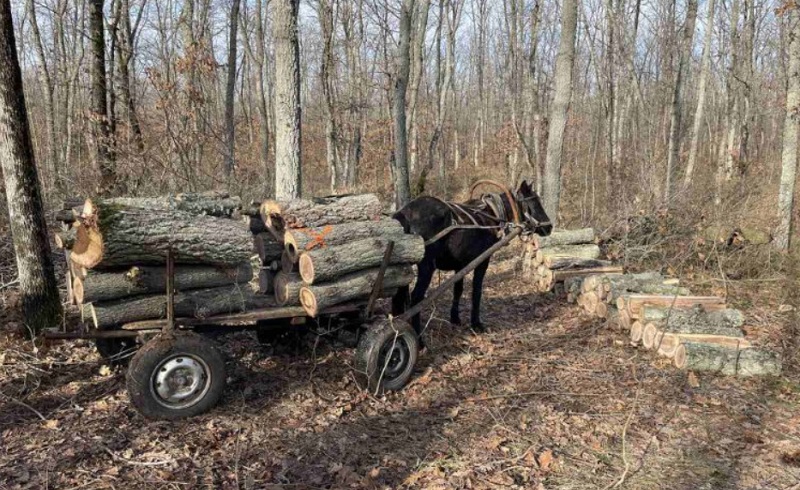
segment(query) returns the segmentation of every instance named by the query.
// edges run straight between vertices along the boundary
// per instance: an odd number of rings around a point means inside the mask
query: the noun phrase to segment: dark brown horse
[[[396,213],[393,217],[400,221],[407,232],[421,235],[426,240],[425,257],[417,264],[418,272],[416,284],[410,296],[411,307],[422,300],[430,284],[435,270],[458,271],[497,242],[508,224],[516,220],[529,232],[547,235],[551,232],[552,226],[538,195],[525,180],[515,193],[485,194],[481,198],[458,204],[427,196],[415,199]],[[474,270],[471,319],[471,327],[477,331],[484,330],[480,317],[480,307],[483,282],[489,263],[489,258]],[[459,305],[464,286],[463,280],[455,282],[450,317],[450,322],[460,326]],[[398,292],[393,301],[394,314],[400,314],[408,302],[408,287]],[[421,336],[420,319],[418,314],[411,320],[416,333]]]

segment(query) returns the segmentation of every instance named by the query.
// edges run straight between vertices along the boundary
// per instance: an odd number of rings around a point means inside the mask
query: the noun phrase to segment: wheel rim
[[[151,392],[157,402],[164,407],[172,409],[182,409],[190,407],[199,402],[209,391],[211,384],[210,370],[206,362],[197,356],[186,354],[174,354],[161,362],[151,376]]]
[[[381,379],[385,382],[390,382],[396,379],[406,371],[411,356],[409,346],[406,339],[402,336],[398,336],[387,341],[381,348],[378,363],[378,367],[381,372]]]

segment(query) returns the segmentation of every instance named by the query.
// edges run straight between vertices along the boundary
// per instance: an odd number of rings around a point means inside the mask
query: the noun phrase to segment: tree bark
[[[115,207],[119,206],[158,211],[179,211],[199,215],[205,215],[219,217],[231,217],[241,209],[241,199],[237,196],[231,196],[227,193],[215,191],[196,193],[183,193],[172,195],[153,197],[124,197],[96,200],[93,204],[100,207],[110,206]]]
[[[696,333],[719,334],[723,331],[738,331],[738,336],[742,336],[741,329],[745,322],[745,318],[741,311],[729,308],[718,310],[706,311],[702,306],[697,306],[690,309],[674,309],[647,305],[642,312],[642,320],[655,325],[660,330],[672,333]]]
[[[569,258],[596,259],[600,256],[600,250],[598,246],[594,244],[587,244],[583,245],[564,245],[538,249],[536,258],[538,263],[545,264],[548,259],[552,262],[553,259]]]
[[[226,144],[225,163],[224,168],[226,175],[230,176],[235,169],[235,135],[234,102],[236,78],[237,52],[238,43],[237,34],[239,20],[240,0],[232,0],[230,15],[229,20],[230,24],[229,28],[228,51],[227,71],[225,105],[225,126]]]
[[[103,14],[104,0],[89,0],[89,15],[90,43],[92,52],[91,73],[91,99],[90,120],[93,130],[96,160],[101,176],[101,180],[99,188],[100,193],[105,194],[112,192],[118,186],[113,160],[112,144],[107,109],[107,91],[105,57],[104,12]]]
[[[313,317],[317,316],[319,312],[329,307],[345,302],[368,297],[371,293],[380,269],[368,269],[345,276],[334,282],[323,284],[302,287],[300,294],[301,303],[308,314]],[[415,276],[411,266],[394,266],[386,269],[382,285],[384,291],[406,286],[412,282]]]
[[[165,267],[135,266],[126,270],[110,272],[90,271],[85,278],[76,277],[73,281],[73,294],[78,304],[112,300],[148,294],[163,294],[166,289],[166,271]],[[208,266],[176,266],[174,274],[174,286],[176,291],[223,286],[234,284],[245,285],[253,279],[253,269],[247,261],[237,267],[229,268],[219,268]]]
[[[247,284],[213,288],[192,290],[175,293],[174,308],[176,318],[206,318],[216,315],[237,313],[255,309],[275,307],[274,297],[256,294]],[[112,328],[135,321],[166,318],[166,296],[161,294],[114,301],[85,304],[86,316],[91,318],[96,328],[101,329]]]
[[[268,264],[276,260],[280,260],[284,250],[284,246],[274,238],[273,234],[267,233],[259,233],[253,237],[254,248],[262,264]]]
[[[577,26],[577,0],[565,0],[562,5],[561,31],[554,78],[555,92],[551,108],[550,122],[544,180],[543,195],[546,212],[555,226],[558,220],[558,216],[561,187],[561,170],[562,150],[566,125],[572,90],[572,73],[575,55],[575,42]]]
[[[332,280],[338,277],[360,270],[380,266],[383,261],[384,255],[389,242],[393,241],[394,245],[389,264],[415,264],[422,260],[425,252],[425,242],[419,235],[403,235],[394,237],[374,237],[354,241],[343,245],[318,249],[302,253],[300,257],[299,268],[302,279],[308,284],[316,284]]]
[[[265,200],[260,209],[261,216],[267,228],[282,239],[284,230],[290,228],[315,228],[357,221],[372,221],[380,219],[382,211],[382,205],[375,194],[361,194],[311,199],[275,200]]]
[[[788,86],[787,90],[783,137],[782,163],[778,201],[778,213],[779,223],[775,235],[775,245],[779,250],[788,251],[791,241],[795,186],[797,166],[798,130],[800,123],[800,8],[792,5],[789,9],[789,24],[788,28],[789,48]]]
[[[276,126],[275,143],[276,164],[275,179],[275,195],[277,199],[295,199],[302,195],[301,158],[301,146],[300,61],[298,37],[298,18],[299,0],[272,0],[273,4],[275,48],[275,121]]]
[[[716,0],[708,0],[708,10],[706,21],[705,35],[698,87],[697,104],[695,113],[687,165],[685,172],[683,185],[684,189],[688,189],[692,181],[697,158],[700,136],[702,129],[704,115],[708,88],[708,80],[711,69],[711,55],[713,36],[713,26]]]
[[[573,257],[546,257],[544,263],[546,267],[552,270],[584,269],[591,268],[608,267],[613,265],[611,261],[593,259],[589,259]]]
[[[543,248],[564,245],[575,245],[595,242],[595,232],[593,228],[582,228],[584,229],[566,230],[558,230],[553,232],[548,236],[534,236],[534,242],[538,248]]]
[[[274,298],[275,286],[275,277],[276,273],[271,270],[267,268],[263,268],[259,270],[258,277],[258,282],[259,286],[258,293],[261,294],[271,294]]]
[[[670,358],[674,358],[677,352],[679,346],[683,343],[697,343],[710,344],[731,349],[748,349],[753,347],[752,343],[742,337],[738,337],[701,334],[681,334],[658,331],[655,337],[654,344],[652,348],[657,350],[658,354]]]
[[[408,147],[406,121],[406,96],[410,67],[410,44],[411,21],[415,5],[415,0],[403,0],[400,13],[399,38],[395,62],[393,106],[394,106],[394,158],[392,164],[392,171],[394,183],[395,208],[399,209],[406,205],[411,199],[408,165]]]
[[[641,317],[644,306],[658,306],[685,309],[700,305],[707,310],[718,310],[726,308],[724,298],[709,296],[676,296],[662,295],[633,294],[629,295],[624,295],[617,299],[616,304],[619,310],[625,309],[632,318],[638,319]]]
[[[284,243],[286,250],[294,262],[298,261],[301,253],[317,249],[346,244],[352,241],[372,237],[378,237],[387,238],[405,235],[405,231],[399,221],[391,218],[385,218],[378,221],[360,221],[319,227],[288,230],[284,233]]]
[[[11,6],[9,0],[0,0],[0,67],[0,124],[0,164],[3,173],[11,233],[15,253],[24,322],[30,332],[36,334],[44,328],[58,325],[61,314],[61,308],[51,255],[35,159],[33,151],[20,67],[18,61]]]
[[[239,221],[194,215],[178,211],[145,210],[118,206],[104,206],[85,212],[77,232],[77,240],[72,250],[71,259],[77,265],[91,269],[97,267],[103,268],[136,264],[164,264],[168,248],[172,249],[176,263],[199,263],[223,266],[236,265],[249,259],[253,252],[252,236],[245,224]]]
[[[745,377],[770,375],[775,377],[781,373],[781,361],[775,353],[759,349],[732,349],[716,345],[688,342],[682,344],[677,348],[674,358],[674,363],[677,368],[682,369],[700,371],[709,371],[727,375],[733,375]]]

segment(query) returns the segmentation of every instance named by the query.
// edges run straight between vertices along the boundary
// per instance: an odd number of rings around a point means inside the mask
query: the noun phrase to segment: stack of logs
[[[623,268],[613,265],[610,261],[600,260],[600,250],[595,241],[595,231],[591,228],[556,231],[546,237],[535,236],[526,243],[522,261],[522,272],[533,284],[535,289],[540,292],[552,291],[558,286],[570,281],[590,275],[604,273],[621,273]]]
[[[251,229],[261,241],[275,243],[280,250],[280,259],[259,251],[263,266],[259,274],[260,290],[273,290],[278,306],[301,305],[309,316],[315,317],[326,308],[343,303],[366,299],[371,295],[388,247],[393,247],[379,290],[381,297],[391,296],[399,288],[409,285],[415,277],[412,265],[420,261],[424,254],[424,240],[419,236],[406,233],[399,222],[382,214],[382,206],[376,195],[364,194],[306,200],[300,199],[285,201],[268,200],[258,205],[258,213],[252,205],[247,217]]]
[[[113,328],[126,323],[166,318],[166,258],[169,250],[174,260],[175,317],[203,318],[258,309],[288,307],[315,316],[328,307],[370,297],[387,247],[394,246],[379,291],[385,297],[414,281],[413,265],[425,254],[423,238],[405,233],[399,222],[381,215],[382,206],[376,195],[368,194],[282,202],[270,201],[243,211],[239,198],[223,193],[213,192],[148,198],[126,198],[67,201],[57,215],[64,228],[55,237],[56,246],[64,250],[68,265],[68,300],[80,306],[84,321],[91,321],[97,329]],[[245,223],[238,217],[245,214]]]
[[[234,218],[240,207],[240,199],[223,193],[212,192],[148,198],[125,198],[67,201],[57,217],[62,223],[62,231],[56,234],[55,245],[64,250],[68,265],[67,280],[68,302],[79,305],[83,319],[99,329],[109,328],[136,321],[162,318],[166,317],[166,256],[170,249],[175,263],[174,282],[177,293],[174,300],[175,316],[201,318],[217,314],[231,313],[275,304],[270,299],[256,295],[249,285],[253,275],[250,259],[252,255],[252,243],[250,234],[242,223]]]
[[[755,348],[744,336],[743,327],[745,320],[741,311],[728,307],[724,299],[713,296],[692,296],[690,290],[680,286],[677,279],[668,279],[657,273],[648,272],[639,274],[597,274],[567,283],[569,299],[574,299],[589,315],[606,318],[622,330],[629,332],[631,344],[641,346],[671,360],[676,368],[741,376],[772,375],[781,374],[781,361],[772,351]]]

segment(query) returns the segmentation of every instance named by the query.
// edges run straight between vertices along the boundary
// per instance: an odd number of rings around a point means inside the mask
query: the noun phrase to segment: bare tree
[[[711,66],[711,55],[713,35],[713,26],[716,0],[708,0],[708,9],[706,19],[705,35],[704,39],[703,50],[698,86],[697,105],[695,113],[687,165],[684,176],[684,188],[688,188],[691,183],[697,158],[700,135],[704,118],[707,95],[709,74]]]
[[[782,166],[778,199],[778,212],[779,224],[775,234],[775,244],[777,248],[784,251],[789,249],[791,239],[794,198],[797,165],[798,131],[800,124],[800,7],[793,5],[789,8],[788,22],[789,52],[788,81],[783,137]]]
[[[226,175],[230,176],[235,169],[235,122],[234,117],[235,89],[237,70],[237,52],[238,42],[237,33],[239,21],[240,0],[233,0],[232,2],[229,20],[229,31],[228,54],[225,105],[225,126],[226,142],[225,163],[224,168]]]
[[[410,39],[411,23],[416,0],[403,0],[400,11],[399,32],[399,40],[395,57],[394,89],[393,96],[394,120],[394,158],[392,164],[392,171],[394,183],[395,203],[396,208],[400,209],[411,200],[409,176],[407,131],[406,122],[406,94],[408,83],[410,67]]]
[[[335,15],[331,0],[318,0],[318,15],[323,46],[320,70],[322,89],[325,107],[326,127],[325,131],[326,147],[326,158],[330,174],[330,191],[335,193],[342,183],[342,178],[338,155],[338,131],[336,121],[335,80],[335,65],[334,46],[335,34],[334,23]]]
[[[577,0],[565,0],[562,5],[561,31],[554,78],[555,92],[551,107],[550,122],[544,177],[543,196],[545,208],[554,224],[557,220],[561,189],[561,170],[562,150],[567,117],[572,93],[572,73],[575,56],[575,42],[577,26]]]
[[[89,9],[89,25],[92,56],[91,71],[91,85],[92,101],[90,118],[92,123],[96,160],[101,174],[100,193],[110,193],[117,185],[116,173],[114,168],[111,138],[109,126],[105,59],[105,51],[104,0],[90,0]]]
[[[31,333],[37,333],[44,328],[57,325],[61,314],[61,308],[50,250],[36,165],[32,146],[22,82],[22,77],[18,61],[10,1],[0,0],[0,66],[4,66],[0,73],[0,161],[2,168],[11,229],[17,265],[24,318]]]
[[[683,38],[680,48],[678,66],[676,70],[671,103],[670,124],[667,161],[666,182],[664,192],[664,202],[668,204],[673,194],[673,186],[676,179],[674,175],[677,169],[679,158],[682,115],[682,93],[685,68],[691,58],[691,51],[694,34],[697,9],[697,0],[689,0],[687,9],[686,18],[683,29]]]
[[[274,25],[276,78],[275,87],[275,115],[276,133],[275,138],[276,172],[275,194],[278,199],[298,198],[302,194],[301,181],[301,117],[300,94],[300,66],[298,36],[298,16],[299,0],[272,0],[273,6]]]

